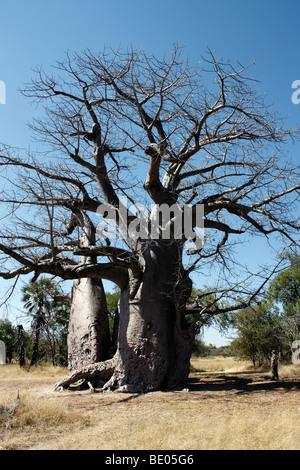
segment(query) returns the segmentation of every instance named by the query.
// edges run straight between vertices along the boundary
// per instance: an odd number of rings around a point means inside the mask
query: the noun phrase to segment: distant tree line
[[[239,311],[233,315],[231,319],[232,325],[235,329],[236,335],[230,346],[230,350],[232,354],[241,358],[251,360],[254,365],[260,365],[269,360],[271,352],[274,348],[283,360],[291,360],[293,349],[293,343],[300,338],[300,256],[288,253],[283,255],[288,263],[287,267],[275,276],[275,277],[270,283],[262,299],[256,303],[254,307]]]
[[[57,301],[56,299],[61,293],[57,283],[48,278],[42,278],[37,281],[28,283],[22,287],[22,301],[24,305],[24,311],[31,320],[31,325],[25,330],[22,325],[13,326],[9,319],[0,320],[0,338],[5,342],[7,351],[7,359],[10,363],[13,358],[17,360],[21,366],[27,364],[34,365],[42,361],[51,362],[54,366],[63,365],[67,365],[67,337],[68,319],[70,307],[69,302],[65,301]]]
[[[39,334],[39,341],[37,345],[36,340],[36,331],[32,328],[25,330],[22,324],[15,326],[7,318],[0,321],[0,339],[6,344],[7,362],[10,363],[13,361],[18,362],[20,366],[29,365],[34,365],[43,362],[47,362],[51,363],[55,366],[67,366],[67,326],[47,325],[47,329],[41,330]]]
[[[207,316],[202,318],[202,322],[199,326],[199,331],[203,328],[213,325],[222,332],[233,331],[231,344],[222,348],[217,348],[212,345],[206,345],[201,334],[195,339],[193,354],[198,356],[219,355],[230,355],[245,360],[250,360],[254,366],[269,362],[272,350],[276,350],[283,361],[290,361],[293,351],[293,343],[300,339],[300,256],[289,253],[281,255],[286,266],[272,280],[265,291],[252,306],[227,315]],[[195,291],[194,295],[199,295],[199,291]]]
[[[0,320],[0,339],[6,343],[7,359],[9,363],[14,359],[22,366],[26,364],[31,366],[41,362],[49,362],[56,366],[67,366],[68,362],[68,348],[67,344],[68,324],[70,309],[70,303],[66,296],[64,296],[58,284],[54,281],[48,278],[41,277],[38,281],[30,282],[22,287],[22,300],[24,307],[24,312],[31,320],[31,325],[24,328],[22,324],[14,326],[10,320],[6,319]],[[112,338],[116,335],[115,326],[115,317],[117,313],[117,307],[120,295],[117,288],[110,292],[106,293],[110,330]]]

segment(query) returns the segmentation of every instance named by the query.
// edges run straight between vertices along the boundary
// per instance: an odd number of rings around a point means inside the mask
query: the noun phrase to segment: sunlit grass
[[[36,365],[31,367],[27,366],[23,367],[19,367],[19,365],[15,364],[8,364],[6,365],[0,365],[0,381],[5,380],[19,379],[23,381],[31,381],[35,382],[40,379],[48,380],[51,381],[55,378],[59,379],[67,375],[67,368],[63,367],[55,367],[50,364]]]
[[[0,449],[96,450],[176,450],[241,449],[300,449],[300,424],[299,389],[295,388],[289,393],[277,393],[261,390],[241,394],[234,390],[199,389],[193,392],[155,392],[137,395],[129,394],[80,392],[66,391],[61,393],[53,392],[53,384],[66,374],[66,370],[50,366],[33,368],[28,371],[22,370],[16,365],[0,366],[0,445]],[[218,371],[245,372],[250,364],[237,361],[232,358],[194,358],[192,362],[197,370],[206,370],[196,373],[201,385],[201,374],[212,374],[212,379]],[[286,377],[300,376],[300,366],[280,366],[280,373]],[[19,389],[20,405],[13,416],[9,416],[1,411],[15,401]]]
[[[251,362],[245,361],[240,361],[234,357],[214,356],[209,356],[207,357],[192,357],[191,363],[193,370],[200,371],[241,371],[250,370],[252,367]]]

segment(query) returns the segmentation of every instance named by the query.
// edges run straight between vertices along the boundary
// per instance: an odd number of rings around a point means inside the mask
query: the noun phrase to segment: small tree
[[[116,285],[112,292],[106,292],[106,299],[109,321],[109,325],[111,340],[112,351],[115,352],[117,348],[117,343],[119,327],[119,310],[120,294],[120,290]]]
[[[43,341],[45,346],[47,357],[51,358],[53,365],[67,366],[68,362],[67,335],[70,310],[70,304],[67,302],[55,302],[51,309],[51,312],[47,320],[43,333]]]
[[[250,360],[254,366],[260,365],[269,360],[270,356],[272,350],[282,351],[283,347],[282,334],[280,327],[280,319],[276,313],[272,312],[262,305],[256,305],[256,307],[239,311],[234,316],[234,326],[236,333],[235,339],[231,342],[230,347],[232,354],[246,360]]]
[[[292,253],[285,253],[280,257],[284,260],[288,262],[288,263],[275,277],[270,283],[266,296],[273,305],[275,302],[280,304],[281,308],[285,315],[293,315],[300,310],[300,256]]]
[[[32,350],[31,365],[36,364],[38,360],[40,339],[43,335],[47,337],[52,361],[55,365],[55,355],[56,357],[55,346],[56,341],[55,335],[63,323],[64,329],[67,322],[67,318],[69,314],[69,310],[63,302],[58,304],[53,300],[60,292],[56,283],[52,280],[48,278],[43,278],[22,287],[23,296],[22,297],[27,314],[33,317],[32,323],[32,327],[34,338]]]
[[[300,336],[300,256],[292,253],[286,253],[282,255],[282,259],[287,261],[287,266],[279,273],[275,277],[270,283],[269,287],[266,294],[266,298],[270,306],[272,306],[278,310],[280,314],[280,323],[282,340],[287,348],[289,349],[289,353],[292,354],[293,350],[292,346],[294,341],[299,340]]]

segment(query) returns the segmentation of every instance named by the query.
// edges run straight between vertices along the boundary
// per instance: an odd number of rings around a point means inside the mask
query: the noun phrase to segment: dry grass
[[[198,371],[221,371],[232,372],[236,371],[239,372],[251,369],[251,362],[241,361],[233,357],[215,356],[209,356],[207,357],[193,357],[191,361],[192,368]]]
[[[0,366],[0,403],[2,406],[2,414],[0,409],[0,449],[25,449],[29,446],[35,446],[40,440],[40,436],[45,436],[46,439],[52,438],[56,439],[66,432],[71,432],[74,427],[85,427],[89,425],[89,415],[83,415],[79,410],[71,409],[56,396],[50,392],[55,382],[66,375],[66,370],[62,368],[55,368],[51,366],[34,367],[29,370],[21,369],[16,365],[8,365],[6,366]],[[9,416],[3,411],[15,401],[19,391],[20,403],[13,416]]]
[[[0,365],[0,381],[10,381],[14,378],[16,378],[22,382],[36,382],[36,380],[45,380],[53,383],[53,379],[58,380],[64,377],[67,373],[67,369],[63,367],[55,367],[49,364],[43,365],[36,365],[38,366],[20,368],[17,364],[11,364],[4,366]]]
[[[285,378],[276,384],[266,380],[266,374],[246,370],[249,365],[227,358],[193,360],[193,367],[204,372],[193,372],[190,392],[158,392],[136,395],[81,391],[53,392],[53,384],[65,374],[65,370],[50,368],[37,368],[28,372],[22,371],[16,366],[0,366],[0,404],[11,405],[20,391],[20,405],[12,418],[0,413],[0,448],[6,449],[93,450],[99,449],[114,450],[182,450],[217,449],[300,449],[300,370],[299,366],[282,367],[279,374]]]

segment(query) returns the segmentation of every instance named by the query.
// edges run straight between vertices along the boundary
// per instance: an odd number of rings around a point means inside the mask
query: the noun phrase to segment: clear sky
[[[273,103],[291,126],[299,122],[300,106],[291,103],[292,82],[300,79],[300,4],[299,0],[154,0],[90,0],[86,2],[78,0],[52,0],[48,2],[40,0],[0,0],[0,80],[6,83],[6,104],[0,104],[0,142],[24,148],[33,145],[26,124],[34,115],[35,109],[28,99],[21,96],[18,90],[33,77],[32,68],[51,65],[63,58],[66,51],[80,51],[87,48],[100,52],[104,46],[141,48],[156,55],[171,51],[174,43],[184,46],[191,62],[199,61],[207,46],[221,56],[246,65],[254,59],[256,63],[251,73],[260,80],[259,88],[266,93],[267,101]],[[255,253],[250,253],[248,258],[260,260],[270,253],[262,246],[257,246]],[[206,341],[219,344],[221,340],[215,334],[206,336]],[[295,154],[295,159],[299,159],[299,144],[291,149]]]

